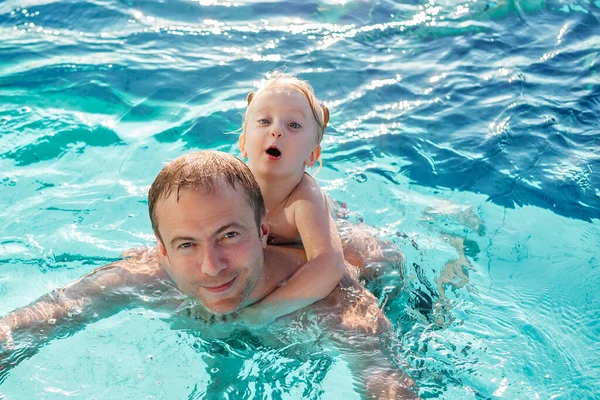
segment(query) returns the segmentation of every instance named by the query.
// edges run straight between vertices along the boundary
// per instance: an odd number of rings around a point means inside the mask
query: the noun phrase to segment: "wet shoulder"
[[[329,207],[327,197],[320,187],[315,179],[307,173],[305,173],[299,184],[296,187],[291,194],[290,199],[291,203],[296,206],[303,201],[307,201],[316,204]]]
[[[377,299],[359,283],[347,274],[332,292],[332,293],[324,299],[314,304],[315,311],[319,313],[324,313],[328,315],[327,321],[331,328],[338,328],[371,334],[380,334],[389,331],[391,324],[383,312],[379,307]]]
[[[154,282],[171,281],[162,265],[158,254],[155,248],[137,248],[126,251],[123,255],[123,261],[116,263],[128,284],[132,285]]]

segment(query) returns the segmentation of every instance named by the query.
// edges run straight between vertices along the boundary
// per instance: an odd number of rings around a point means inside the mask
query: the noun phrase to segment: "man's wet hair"
[[[218,185],[225,182],[237,191],[236,184],[242,188],[247,202],[253,210],[258,231],[260,228],[261,221],[266,212],[259,186],[249,168],[239,159],[229,154],[216,151],[197,151],[179,157],[165,165],[154,181],[149,190],[148,197],[149,212],[153,230],[157,237],[162,241],[159,231],[158,221],[156,215],[156,207],[157,203],[175,193],[178,202],[180,190],[185,188],[198,189],[208,193],[218,190]],[[202,207],[202,203],[197,206]]]

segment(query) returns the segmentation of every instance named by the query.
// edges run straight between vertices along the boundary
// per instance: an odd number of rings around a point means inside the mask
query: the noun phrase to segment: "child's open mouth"
[[[281,151],[277,148],[273,146],[273,147],[268,148],[266,151],[268,158],[272,160],[278,160],[281,156]]]

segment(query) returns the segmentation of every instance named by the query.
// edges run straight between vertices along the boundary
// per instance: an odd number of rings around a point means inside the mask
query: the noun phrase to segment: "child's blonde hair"
[[[306,81],[299,79],[293,75],[278,71],[268,75],[268,79],[264,80],[259,88],[256,92],[250,92],[247,97],[247,103],[249,108],[253,98],[262,91],[278,86],[290,86],[305,96],[309,104],[316,122],[317,126],[316,138],[317,144],[321,143],[329,118],[329,110],[317,100],[314,90],[310,84]],[[247,109],[243,119],[242,131],[242,135],[246,133],[247,113]]]

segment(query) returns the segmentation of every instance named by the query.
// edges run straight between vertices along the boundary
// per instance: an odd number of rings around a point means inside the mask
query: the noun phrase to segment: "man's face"
[[[158,241],[160,250],[167,258],[166,270],[182,292],[198,301],[209,311],[216,314],[230,313],[240,308],[256,286],[262,274],[264,250],[268,229],[266,218],[261,222],[260,233],[254,218],[254,212],[246,200],[242,187],[238,185],[235,190],[229,184],[220,182],[211,193],[207,193],[202,189],[181,189],[178,202],[174,193],[158,203],[155,210],[162,242]]]

